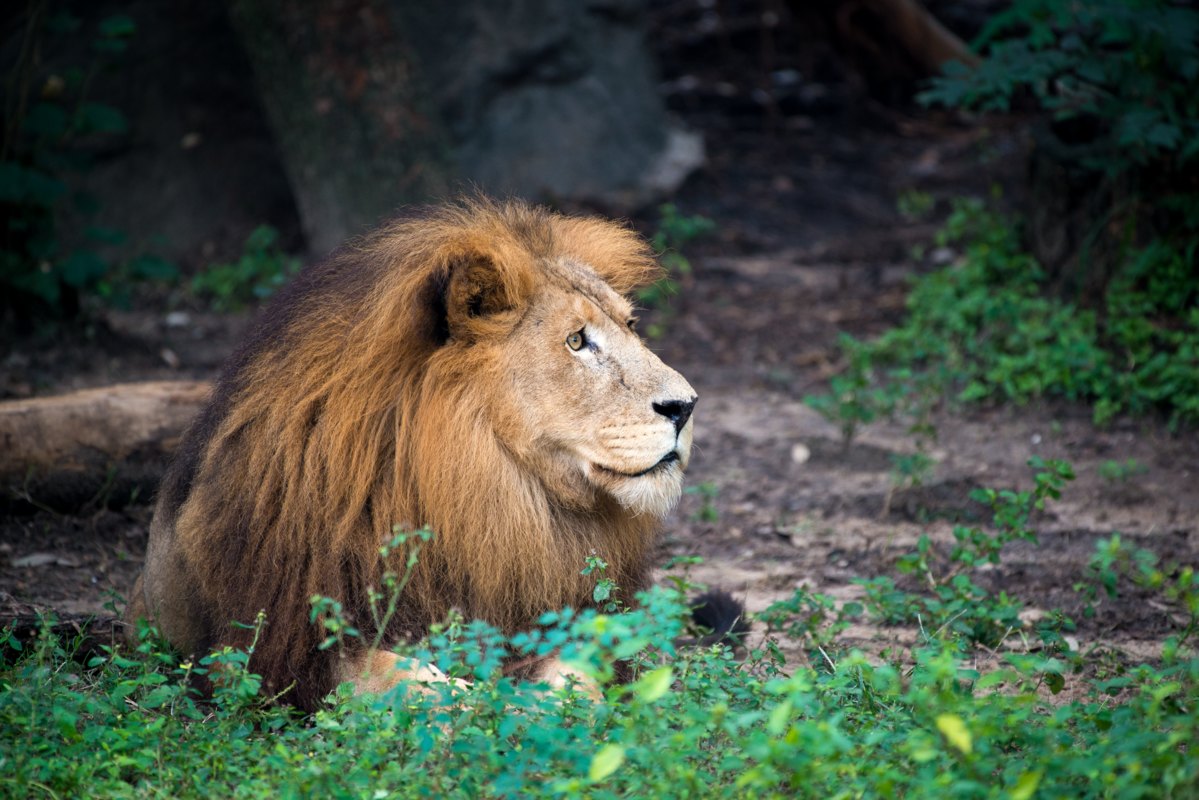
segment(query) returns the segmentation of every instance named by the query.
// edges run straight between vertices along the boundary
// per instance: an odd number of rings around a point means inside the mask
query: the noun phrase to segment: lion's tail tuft
[[[743,603],[724,590],[710,590],[692,599],[692,621],[697,627],[711,632],[694,638],[677,640],[679,645],[704,647],[719,643],[724,643],[735,647],[741,644],[752,627],[746,617],[746,611]]]

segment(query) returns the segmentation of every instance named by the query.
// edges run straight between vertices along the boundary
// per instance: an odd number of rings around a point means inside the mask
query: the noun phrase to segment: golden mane
[[[196,650],[220,644],[248,645],[249,633],[229,626],[267,610],[267,622],[250,664],[276,692],[296,683],[287,701],[312,709],[333,686],[332,658],[316,649],[324,633],[310,623],[310,596],[338,599],[367,643],[375,638],[367,592],[382,587],[385,571],[403,572],[404,552],[385,562],[378,549],[390,539],[393,526],[432,526],[437,535],[423,550],[395,617],[382,634],[383,646],[421,635],[453,607],[511,632],[531,625],[544,610],[590,605],[592,584],[578,572],[593,551],[610,564],[608,575],[630,593],[647,586],[651,518],[630,513],[608,498],[591,508],[567,508],[552,501],[539,481],[512,458],[484,415],[491,388],[508,379],[481,349],[445,346],[451,328],[480,337],[516,323],[521,305],[543,282],[542,264],[563,257],[585,263],[622,296],[653,279],[659,269],[644,242],[629,229],[596,219],[568,218],[522,204],[472,199],[392,223],[297,278],[265,312],[258,332],[227,364],[209,406],[193,426],[162,488],[155,524],[169,530],[171,557],[185,559],[199,586],[178,588],[203,622]]]

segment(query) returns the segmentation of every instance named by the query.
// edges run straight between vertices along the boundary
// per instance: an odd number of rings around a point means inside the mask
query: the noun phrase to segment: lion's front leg
[[[528,675],[527,680],[536,683],[544,682],[549,685],[551,689],[556,691],[566,688],[573,682],[577,690],[597,702],[603,699],[603,694],[600,686],[595,680],[580,670],[571,666],[555,655],[544,659],[535,665]]]
[[[415,659],[403,657],[388,651],[374,650],[341,660],[336,673],[337,684],[348,682],[353,684],[355,693],[385,693],[403,682],[422,684],[453,684],[460,689],[468,689],[468,684],[464,681],[450,677],[432,664],[423,664]]]

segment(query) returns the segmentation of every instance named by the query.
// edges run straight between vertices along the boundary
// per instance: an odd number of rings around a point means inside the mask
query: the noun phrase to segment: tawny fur
[[[228,363],[208,407],[190,430],[159,495],[145,571],[132,611],[153,618],[176,648],[197,653],[219,644],[247,645],[251,634],[229,623],[252,622],[261,609],[268,616],[250,664],[273,692],[292,686],[285,700],[309,709],[366,658],[360,644],[337,655],[316,648],[324,633],[309,622],[311,595],[339,600],[367,643],[375,638],[367,591],[382,587],[384,572],[403,573],[404,551],[382,559],[378,548],[391,538],[393,526],[431,526],[437,535],[423,550],[394,617],[380,637],[385,646],[420,635],[454,608],[511,632],[528,627],[546,610],[590,605],[594,579],[578,574],[592,552],[609,563],[608,575],[630,595],[647,585],[652,530],[678,493],[690,441],[690,423],[680,435],[647,410],[626,426],[617,407],[590,425],[601,445],[583,442],[575,449],[628,463],[615,473],[584,463],[548,434],[569,441],[570,406],[590,391],[595,403],[630,403],[636,414],[667,395],[695,399],[685,380],[659,362],[622,326],[630,308],[622,296],[658,276],[658,268],[643,240],[624,227],[596,219],[568,218],[520,204],[471,200],[394,223],[302,275],[268,310],[259,332]],[[599,363],[562,349],[560,366],[539,366],[540,383],[522,372],[565,309],[573,309],[611,350],[593,355],[622,362],[602,389],[572,383],[597,372]],[[660,440],[678,435],[683,463],[665,465],[666,478],[627,478],[656,462]]]

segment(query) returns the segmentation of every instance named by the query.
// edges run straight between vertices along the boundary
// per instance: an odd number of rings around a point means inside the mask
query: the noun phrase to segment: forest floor
[[[1074,590],[1099,539],[1114,533],[1169,560],[1199,565],[1199,436],[1170,432],[1161,419],[1121,417],[1103,429],[1092,425],[1088,409],[1062,403],[1017,407],[948,407],[937,413],[934,472],[918,487],[895,491],[892,456],[916,447],[901,421],[868,424],[847,447],[838,429],[802,403],[842,367],[836,345],[840,330],[865,337],[900,321],[909,278],[956,257],[947,250],[916,260],[912,247],[929,244],[952,196],[985,194],[997,182],[1015,203],[1026,145],[1019,123],[987,129],[867,108],[817,117],[789,116],[782,127],[728,117],[687,119],[707,134],[710,164],[675,199],[683,213],[707,215],[718,230],[689,251],[693,267],[653,348],[699,391],[690,485],[704,490],[688,494],[665,525],[658,561],[677,555],[703,556],[692,578],[729,589],[756,611],[802,586],[846,600],[862,596],[853,579],[895,574],[894,563],[925,533],[935,541],[951,541],[953,525],[989,523],[989,511],[967,497],[974,487],[1031,488],[1030,456],[1068,460],[1079,477],[1034,521],[1040,544],[1017,542],[978,582],[1022,599],[1028,620],[1057,608],[1076,620],[1078,644],[1147,659],[1178,621],[1147,595],[1125,594],[1084,618],[1082,596]],[[0,397],[39,395],[126,380],[211,376],[251,321],[185,308],[113,313],[94,334],[35,344],[15,343],[0,355]],[[61,612],[101,612],[112,592],[128,593],[143,557],[151,510],[146,502],[68,516],[49,510],[0,518],[0,612],[46,606]],[[874,650],[914,638],[917,631],[859,624],[848,630],[845,642]],[[928,193],[937,201],[931,221],[911,223],[896,211],[896,198],[909,189]],[[1131,461],[1139,468],[1104,478],[1102,465]],[[651,231],[657,215],[651,210],[635,224]]]

